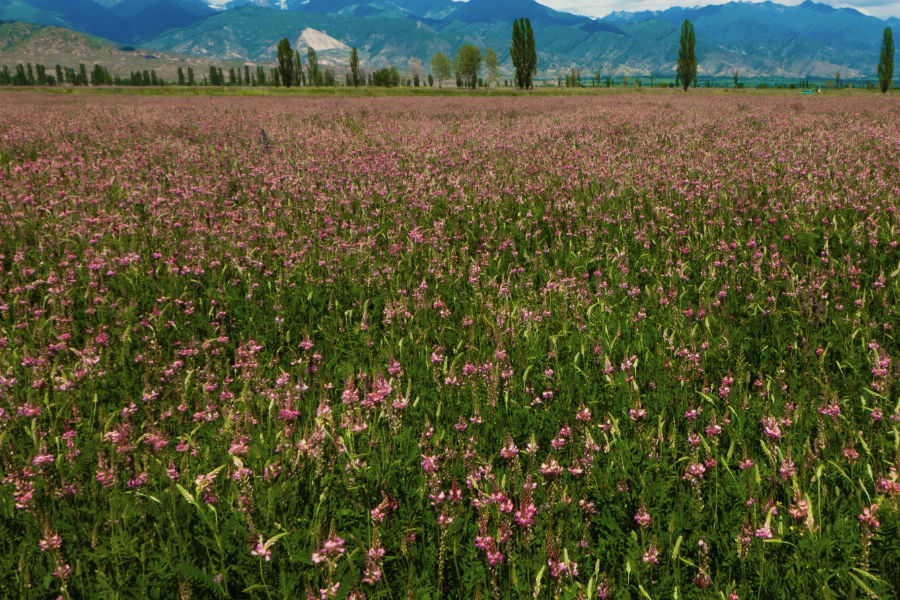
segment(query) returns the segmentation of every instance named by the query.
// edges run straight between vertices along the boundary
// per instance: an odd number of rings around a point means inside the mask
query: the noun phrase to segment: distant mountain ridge
[[[223,11],[211,9],[208,0],[0,0],[0,20],[11,20],[63,27],[130,45],[139,45],[216,60],[273,61],[278,40],[284,37],[303,44],[322,45],[323,61],[338,65],[347,63],[345,47],[358,47],[365,67],[405,66],[411,58],[420,58],[427,67],[435,51],[453,54],[465,42],[496,49],[503,69],[512,69],[508,54],[512,18],[528,17],[535,31],[541,75],[555,77],[574,66],[590,72],[601,67],[604,75],[633,76],[673,73],[678,45],[678,26],[687,18],[696,26],[700,76],[728,76],[735,68],[746,76],[829,77],[839,70],[847,77],[874,76],[883,28],[900,23],[895,17],[885,21],[848,9],[839,9],[807,0],[799,6],[743,2],[632,13],[614,12],[600,20],[553,10],[533,0],[325,0],[230,0]]]
[[[852,8],[836,8],[808,0],[797,6],[784,6],[769,1],[760,3],[738,2],[694,8],[675,7],[661,11],[645,11],[633,13],[612,12],[603,19],[617,24],[638,23],[651,19],[679,25],[686,19],[690,20],[698,33],[727,46],[731,46],[753,42],[776,42],[809,41],[836,47],[843,47],[866,51],[876,51],[880,46],[882,30],[891,22],[864,15]]]
[[[103,5],[94,0],[0,0],[0,19],[63,27],[113,40],[120,43],[134,44],[174,28],[189,26],[217,12],[200,0],[124,0],[114,3],[109,0],[111,8]],[[117,8],[122,2],[126,3],[124,14],[117,13]]]

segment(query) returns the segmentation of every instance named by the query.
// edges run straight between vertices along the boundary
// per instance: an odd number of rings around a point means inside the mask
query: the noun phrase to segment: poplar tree
[[[246,86],[250,86],[251,84],[251,79],[249,67],[250,66],[246,65],[244,67],[244,85]]]
[[[536,73],[537,69],[537,63],[536,46],[532,29],[529,18],[524,18],[526,41],[526,59],[527,57],[525,77],[527,89],[533,89],[533,77]]]
[[[350,65],[351,82],[354,87],[358,87],[360,80],[359,65],[359,61],[357,49],[354,46],[351,50],[350,59]]]
[[[525,18],[514,20],[512,44],[510,48],[510,54],[516,73],[515,79],[517,87],[521,89],[533,89],[533,76],[536,70],[537,61],[535,41],[529,19]]]
[[[516,86],[522,90],[525,86],[525,78],[524,74],[525,70],[526,40],[524,32],[524,19],[518,19],[513,21],[512,43],[510,47],[510,55],[515,71],[515,78]]]
[[[178,85],[180,86],[184,86],[185,84],[185,76],[183,70],[181,66],[179,66],[177,70],[178,81]]]
[[[287,38],[283,38],[279,43],[277,49],[277,58],[279,65],[278,69],[282,83],[286,87],[290,87],[292,82],[294,69],[293,63],[294,59],[294,53]]]
[[[883,93],[886,93],[892,84],[893,74],[893,62],[895,51],[895,46],[892,37],[892,28],[886,28],[883,35],[879,62],[878,67],[878,72],[880,87]]]
[[[694,28],[692,24],[689,20],[685,20],[681,28],[680,47],[676,66],[677,74],[681,82],[684,91],[686,91],[692,82],[696,79],[697,69],[697,60],[695,52],[695,37]]]
[[[187,84],[192,87],[195,83],[195,76],[193,67],[188,67],[187,78]]]
[[[313,86],[322,84],[322,78],[321,73],[319,69],[317,53],[312,47],[308,47],[307,54],[307,66],[309,85]]]
[[[218,82],[218,76],[216,68],[213,66],[209,66],[209,81],[210,85],[215,86],[219,85]]]
[[[295,50],[294,55],[293,72],[292,76],[293,80],[293,85],[298,87],[302,85],[304,80],[303,74],[303,70],[301,58],[299,50]]]
[[[487,70],[487,76],[488,88],[499,82],[499,59],[495,51],[490,47],[485,50],[484,58],[485,66]]]

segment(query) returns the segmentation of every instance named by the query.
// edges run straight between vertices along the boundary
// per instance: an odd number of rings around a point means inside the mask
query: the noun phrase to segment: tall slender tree
[[[184,73],[183,69],[180,65],[177,70],[178,84],[180,86],[184,86],[186,82]]]
[[[696,79],[697,69],[697,60],[695,52],[695,36],[693,24],[688,20],[684,20],[681,29],[680,45],[676,67],[678,77],[681,82],[684,91],[686,91],[692,82]]]
[[[323,83],[322,76],[318,63],[318,57],[315,49],[308,47],[307,52],[307,66],[309,85],[320,85]]]
[[[883,93],[886,93],[892,84],[895,48],[891,28],[886,28],[883,35],[879,62],[878,67],[878,72],[880,87]]]
[[[350,66],[351,83],[354,87],[358,87],[360,80],[360,74],[359,61],[357,49],[354,46],[351,50],[349,67]]]
[[[277,49],[277,59],[279,64],[278,68],[282,84],[286,87],[290,87],[293,79],[293,68],[294,53],[287,38],[283,38],[279,43]]]
[[[495,51],[490,47],[486,49],[484,57],[485,66],[487,70],[487,74],[486,83],[487,87],[491,87],[499,82],[499,77],[500,73],[499,68],[499,59]]]
[[[533,89],[533,78],[536,74],[537,70],[537,61],[536,46],[532,29],[529,18],[524,18],[525,27],[526,47],[526,55],[527,59],[526,66],[526,89]]]
[[[515,83],[518,88],[524,89],[526,84],[525,72],[527,61],[527,49],[526,38],[524,30],[524,19],[518,19],[513,21],[512,43],[510,47],[510,55],[515,71]]]
[[[295,50],[294,56],[293,73],[293,86],[300,87],[303,83],[304,78],[303,75],[303,71],[302,62],[299,50]]]

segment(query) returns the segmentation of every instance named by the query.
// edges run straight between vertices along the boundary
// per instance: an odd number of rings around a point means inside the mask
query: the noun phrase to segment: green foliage
[[[359,65],[359,59],[357,50],[354,46],[351,50],[349,65],[350,67],[350,82],[354,87],[358,87],[363,80]]]
[[[869,141],[895,124],[887,111],[862,124],[816,113],[805,136],[784,134],[785,121],[706,104],[704,118],[686,120],[656,100],[638,109],[663,120],[648,134],[632,107],[617,114],[613,103],[586,115],[541,103],[542,112],[480,101],[469,120],[449,111],[428,124],[430,135],[452,140],[431,156],[395,132],[409,117],[386,102],[362,101],[343,112],[311,109],[300,118],[280,101],[233,99],[195,112],[124,121],[111,109],[87,108],[97,132],[62,128],[56,140],[30,135],[2,148],[0,165],[11,200],[0,246],[4,277],[0,328],[3,482],[0,496],[0,591],[14,598],[304,598],[338,582],[342,600],[360,583],[372,547],[384,547],[383,580],[364,587],[369,598],[595,597],[601,585],[615,598],[805,598],[894,597],[900,589],[900,527],[891,477],[898,459],[896,367],[876,377],[882,350],[896,356],[898,286],[892,151]],[[716,145],[715,137],[738,119],[747,132],[746,173],[715,157],[723,171],[686,160]],[[585,168],[544,175],[542,156],[554,155],[564,166],[601,147],[610,169]],[[765,143],[790,147],[809,160],[805,173],[774,162]],[[511,527],[499,568],[489,563],[475,539],[500,538],[504,522]],[[84,160],[54,166],[61,149],[77,145],[93,160],[76,177],[61,177]],[[333,568],[313,557],[334,531],[346,544]],[[529,490],[537,507],[532,536],[513,521]],[[671,153],[678,171],[631,185]],[[364,173],[339,156],[374,156],[377,168]],[[875,505],[879,526],[866,529],[859,517]],[[19,490],[34,484],[30,505],[18,509]],[[43,190],[35,205],[17,200],[28,189]],[[272,151],[259,142],[260,122],[270,132]],[[573,571],[579,576],[553,575],[550,560]],[[511,510],[488,498],[505,493],[514,500]],[[438,461],[434,475],[422,469],[425,455]],[[405,172],[429,173],[425,189]],[[777,440],[765,433],[769,418],[781,429]],[[38,545],[55,535],[62,541],[54,551]],[[799,188],[821,202],[794,202]],[[703,464],[703,478],[688,478],[689,467]],[[154,150],[133,159],[135,144]],[[506,459],[508,439],[520,452]],[[220,117],[220,130],[200,127]],[[849,151],[867,160],[843,161]]]
[[[478,76],[483,58],[479,48],[470,44],[463,44],[459,49],[453,63],[454,70],[457,74],[458,79],[462,80],[464,86],[473,89],[477,88]]]
[[[452,68],[450,59],[446,55],[441,52],[437,52],[432,59],[431,66],[434,78],[437,79],[439,88],[441,88],[444,80],[449,79],[452,75]]]
[[[693,25],[689,20],[685,20],[681,27],[680,38],[680,45],[676,67],[677,75],[681,83],[682,89],[686,92],[692,81],[695,83],[697,74],[697,58],[695,52],[695,47],[696,39]]]
[[[521,89],[533,89],[533,76],[536,72],[537,64],[536,48],[533,33],[529,19],[521,18],[513,22],[512,44],[510,48],[510,54],[516,73],[515,78],[517,87]]]
[[[879,61],[877,69],[878,69],[879,82],[881,91],[885,94],[892,85],[893,76],[895,47],[892,35],[892,30],[889,26],[884,32],[882,41]]]
[[[294,81],[294,52],[291,48],[288,38],[283,38],[279,43],[277,49],[277,58],[279,65],[278,67],[282,84],[289,89]]]
[[[318,56],[316,51],[312,47],[308,47],[307,52],[307,74],[308,84],[315,86],[322,85],[324,79],[318,63]]]

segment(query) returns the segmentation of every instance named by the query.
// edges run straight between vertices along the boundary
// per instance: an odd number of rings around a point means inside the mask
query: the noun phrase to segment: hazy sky
[[[694,0],[687,2],[681,2],[670,0],[629,0],[625,2],[618,0],[536,0],[541,3],[557,10],[595,17],[602,17],[613,11],[637,12],[647,10],[659,10],[669,8],[673,6],[690,6],[726,3],[729,0],[713,0],[698,2]],[[850,2],[842,2],[838,0],[813,0],[836,7],[852,7],[863,13],[886,19],[892,16],[900,17],[900,0],[854,0]],[[804,0],[774,0],[777,4],[790,5],[800,5]]]

